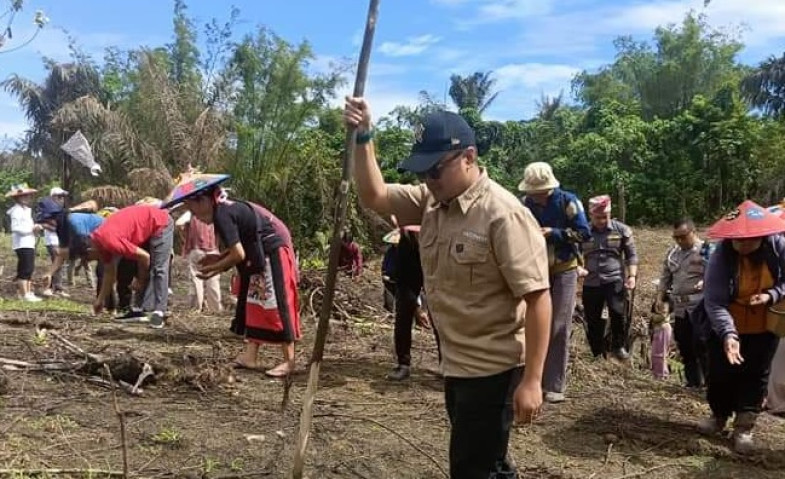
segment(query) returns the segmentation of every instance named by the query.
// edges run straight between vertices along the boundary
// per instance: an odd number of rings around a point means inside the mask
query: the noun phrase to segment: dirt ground
[[[185,268],[179,257],[175,264],[173,315],[164,331],[113,324],[109,316],[95,317],[87,313],[90,289],[81,277],[73,291],[78,305],[57,300],[28,311],[15,302],[0,302],[0,358],[39,366],[72,363],[76,366],[66,371],[34,371],[7,363],[0,371],[0,477],[68,477],[79,478],[122,477],[124,448],[131,477],[182,478],[286,477],[291,466],[306,379],[305,371],[315,330],[313,308],[318,308],[320,293],[319,272],[306,273],[301,299],[305,336],[298,349],[299,374],[294,377],[285,409],[281,409],[285,385],[253,371],[233,371],[227,366],[242,344],[228,330],[230,313],[201,315],[186,312]],[[785,465],[785,425],[779,419],[764,415],[757,435],[762,451],[748,458],[732,453],[728,440],[699,438],[693,424],[708,411],[701,394],[680,388],[678,372],[667,382],[655,382],[638,359],[631,365],[590,360],[581,327],[575,327],[568,402],[547,408],[536,424],[514,430],[510,449],[523,478],[629,479],[634,478],[778,478]],[[384,380],[392,365],[392,317],[382,310],[377,260],[358,282],[342,279],[322,372],[305,474],[311,478],[446,478],[448,431],[433,337],[429,331],[415,331],[412,379],[400,384]],[[641,325],[652,298],[660,261],[671,239],[667,230],[636,230],[642,260],[637,305]],[[113,365],[112,374],[133,383],[145,361],[155,368],[155,379],[144,384],[141,397],[117,390],[115,407],[112,389],[96,384],[105,373],[65,341]],[[13,298],[11,251],[2,251],[2,297]],[[262,361],[270,367],[278,362],[279,351],[265,347]],[[121,436],[118,409],[125,421],[125,449]],[[37,265],[47,264],[41,255]]]

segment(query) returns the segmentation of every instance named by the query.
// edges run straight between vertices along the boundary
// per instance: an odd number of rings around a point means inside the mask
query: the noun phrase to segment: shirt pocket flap
[[[456,263],[464,265],[479,264],[487,262],[489,251],[488,245],[477,242],[460,239],[458,240],[453,240],[450,250],[450,255]]]

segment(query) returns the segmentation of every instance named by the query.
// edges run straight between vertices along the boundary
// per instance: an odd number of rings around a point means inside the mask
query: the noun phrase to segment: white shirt
[[[48,246],[59,246],[59,239],[56,231],[51,231],[44,228],[44,234],[45,244]]]
[[[35,248],[35,236],[33,232],[34,224],[31,208],[17,203],[6,212],[10,217],[11,221],[12,241],[12,247],[14,250],[24,248]]]

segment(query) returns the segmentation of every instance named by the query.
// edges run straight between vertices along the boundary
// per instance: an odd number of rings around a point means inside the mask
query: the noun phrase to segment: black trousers
[[[674,337],[677,344],[684,368],[685,381],[688,387],[701,387],[705,385],[706,378],[708,375],[708,356],[706,343],[699,339],[697,332],[692,324],[689,313],[685,311],[684,316],[677,316],[674,325]]]
[[[445,403],[451,426],[449,454],[451,479],[511,479],[518,478],[515,469],[508,461],[507,456],[510,431],[514,417],[513,406],[513,394],[522,377],[524,367],[517,367],[496,375],[476,378],[464,378],[446,377],[445,382]]]
[[[401,365],[410,366],[411,361],[412,330],[414,322],[414,317],[417,307],[417,300],[418,294],[407,288],[398,288],[396,293],[395,304],[395,312],[394,335],[395,350],[398,364]]]
[[[131,306],[132,292],[130,286],[136,274],[137,262],[123,258],[118,261],[116,272],[116,283],[117,301],[113,292],[107,297],[105,303],[106,310],[129,311]],[[97,293],[100,292],[102,281],[103,283],[104,269],[103,265],[100,261],[96,267],[96,280]]]
[[[731,365],[726,357],[722,340],[714,334],[708,339],[709,363],[709,371],[707,393],[707,398],[714,417],[726,418],[735,413],[747,412],[760,413],[763,401],[767,394],[768,381],[771,363],[780,339],[773,334],[767,333],[740,335],[740,353],[744,361],[739,365]]]
[[[601,285],[597,287],[591,286],[584,286],[582,292],[582,300],[584,308],[585,319],[587,323],[589,345],[594,356],[603,355],[606,351],[605,339],[607,327],[606,321],[602,317],[603,308],[607,306],[610,320],[611,340],[611,348],[616,349],[624,347],[626,343],[627,329],[625,317],[626,291],[622,282],[618,281]]]
[[[15,250],[17,258],[17,269],[16,280],[31,280],[34,271],[35,259],[35,248],[19,248]]]

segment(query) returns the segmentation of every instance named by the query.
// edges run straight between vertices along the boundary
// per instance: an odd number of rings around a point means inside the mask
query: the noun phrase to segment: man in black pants
[[[602,317],[603,308],[607,306],[610,319],[611,339],[611,352],[619,360],[629,360],[629,354],[625,347],[629,326],[625,320],[625,312],[628,291],[635,290],[638,260],[634,243],[632,229],[625,224],[611,218],[611,199],[607,194],[589,199],[589,206],[591,239],[581,244],[588,274],[584,280],[582,298],[588,330],[588,339],[592,353],[596,357],[606,356],[606,322]]]
[[[691,317],[694,310],[703,297],[703,284],[705,267],[708,261],[708,243],[704,243],[697,235],[694,224],[691,220],[685,218],[674,222],[672,236],[675,243],[666,254],[658,287],[659,291],[658,301],[663,301],[665,294],[669,291],[674,304],[673,312],[675,317],[674,334],[684,368],[686,386],[690,388],[699,388],[704,386],[708,366],[707,347],[693,327]]]
[[[419,325],[424,327],[428,326],[427,314],[421,302],[421,296],[423,285],[423,274],[420,259],[417,235],[420,227],[408,226],[400,229],[400,239],[398,243],[395,259],[395,280],[396,284],[395,305],[395,321],[394,338],[395,348],[398,364],[386,378],[393,380],[404,380],[410,376],[412,334],[413,323],[415,319]]]

